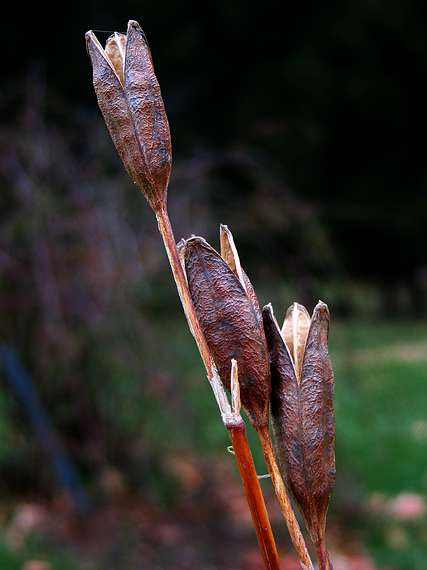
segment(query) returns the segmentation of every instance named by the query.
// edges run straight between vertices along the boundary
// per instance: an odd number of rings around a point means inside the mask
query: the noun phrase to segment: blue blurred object
[[[14,349],[7,345],[0,345],[0,363],[4,370],[9,385],[15,396],[25,410],[37,436],[50,457],[55,474],[59,484],[68,494],[75,509],[80,513],[86,512],[89,507],[89,500],[80,482],[76,469],[59,442],[49,417],[38,395],[33,382],[21,363],[19,357]]]

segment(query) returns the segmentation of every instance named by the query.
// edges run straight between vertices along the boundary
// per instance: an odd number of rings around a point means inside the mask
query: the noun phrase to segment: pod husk
[[[241,401],[254,427],[258,428],[268,425],[268,410],[271,386],[268,353],[261,317],[236,274],[230,268],[218,253],[204,239],[195,237],[185,241],[183,255],[188,284],[197,316],[223,383],[230,390],[231,359],[235,359],[239,367],[239,378]]]
[[[171,169],[171,140],[170,131],[159,84],[155,74],[150,50],[145,35],[137,22],[131,20],[128,25],[126,54],[124,72],[125,90],[138,139],[142,147],[149,173],[150,182],[161,198],[168,185]]]
[[[335,467],[334,444],[335,431],[333,401],[334,383],[333,373],[328,351],[329,311],[324,303],[319,302],[314,311],[306,342],[302,365],[301,377],[298,381],[291,355],[284,341],[270,306],[264,307],[263,316],[266,337],[270,353],[272,386],[271,401],[271,410],[276,452],[281,470],[288,487],[299,505],[312,539],[315,543],[323,542],[325,535],[326,517],[330,495],[335,483]]]
[[[171,140],[168,122],[158,82],[154,72],[151,55],[144,33],[137,22],[129,21],[127,36],[115,33],[107,42],[105,51],[92,31],[86,32],[86,42],[93,69],[93,82],[99,106],[112,139],[119,155],[130,177],[143,193],[152,208],[156,212],[165,207],[167,199],[167,189],[171,168]]]

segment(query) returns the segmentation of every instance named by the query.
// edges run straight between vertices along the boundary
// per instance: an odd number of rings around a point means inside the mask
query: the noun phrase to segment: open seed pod
[[[108,39],[104,50],[92,30],[86,33],[86,42],[93,69],[93,82],[99,105],[112,139],[129,175],[145,196],[155,212],[166,205],[167,189],[171,168],[171,140],[168,122],[158,82],[155,75],[150,50],[144,34],[137,22],[131,20],[128,24],[127,35],[115,33]]]
[[[201,237],[193,237],[180,243],[181,254],[191,296],[200,325],[224,385],[230,390],[230,374],[231,360],[235,359],[238,364],[241,401],[253,425],[257,428],[268,425],[268,412],[270,393],[270,374],[267,345],[263,328],[261,314],[254,290],[248,278],[241,268],[240,262],[231,233],[226,226],[221,226],[221,248],[222,256]]]
[[[272,385],[271,406],[276,452],[283,476],[290,490],[299,504],[312,540],[317,545],[324,544],[327,511],[331,492],[335,482],[334,436],[335,432],[333,402],[334,380],[328,351],[329,312],[326,304],[319,302],[315,308],[311,319],[304,307],[295,303],[288,311],[281,332],[274,317],[271,304],[263,308],[264,327],[270,353]]]

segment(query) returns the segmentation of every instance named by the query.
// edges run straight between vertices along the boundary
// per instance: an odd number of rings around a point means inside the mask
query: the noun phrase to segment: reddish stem
[[[266,568],[270,570],[280,570],[280,561],[270,523],[264,500],[256,472],[252,454],[248,444],[245,428],[243,422],[237,426],[227,426],[233,447],[242,480],[247,501],[250,508],[259,544],[260,549]]]
[[[243,421],[239,424],[227,426],[233,444],[235,456],[237,461],[257,536],[262,557],[268,570],[280,570],[280,565],[278,553],[261,489],[249,445],[247,439]],[[170,220],[165,208],[156,212],[159,229],[162,236],[173,274],[184,311],[193,334],[208,375],[209,380],[213,379],[214,366],[209,349],[197,318],[192,301],[187,282],[180,260]]]

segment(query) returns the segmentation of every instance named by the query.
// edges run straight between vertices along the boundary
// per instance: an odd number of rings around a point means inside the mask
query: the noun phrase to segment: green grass
[[[350,324],[340,324],[332,332],[332,355],[334,362],[336,386],[337,460],[357,478],[362,488],[370,492],[379,491],[387,493],[396,493],[404,491],[426,492],[426,465],[425,456],[427,436],[416,430],[417,423],[427,420],[427,326],[409,323],[399,324],[380,323],[370,324]],[[418,350],[414,355],[409,352],[406,357],[406,348],[412,344],[425,347],[425,352]]]
[[[332,313],[331,332],[331,348],[339,355],[357,349],[370,349],[394,346],[401,344],[427,342],[427,323],[419,321],[362,321],[352,320],[348,321],[334,322]]]
[[[337,440],[337,460],[350,469],[367,491],[382,491],[388,493],[397,493],[403,490],[422,492],[426,490],[426,440],[416,434],[416,422],[426,417],[427,403],[427,392],[425,388],[427,365],[427,361],[422,363],[394,363],[386,362],[336,367],[337,384],[336,392]]]
[[[35,537],[30,537],[18,551],[13,550],[0,541],[0,568],[3,570],[21,570],[28,561],[35,560],[48,562],[50,566],[51,570],[91,570],[86,566],[80,566],[71,556],[64,552],[60,545],[51,545]]]
[[[419,323],[381,323],[368,324],[358,323],[339,324],[332,329],[332,345],[336,382],[336,400],[338,492],[342,499],[362,501],[362,506],[370,493],[380,493],[388,497],[404,492],[416,493],[425,496],[427,491],[427,433],[425,428],[427,416],[427,326]],[[395,522],[386,513],[375,518],[362,517],[359,522],[366,543],[380,568],[404,570],[420,570],[426,568],[427,552],[427,519],[411,523]],[[346,488],[340,488],[340,473],[346,482]],[[399,540],[393,539],[398,534]]]

